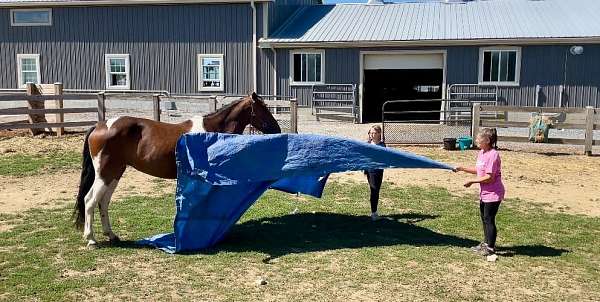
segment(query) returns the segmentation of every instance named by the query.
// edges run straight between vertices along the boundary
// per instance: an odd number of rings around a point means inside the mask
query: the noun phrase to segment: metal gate
[[[358,122],[358,114],[357,93],[356,84],[327,84],[323,85],[314,85],[312,88],[312,99],[311,103],[312,109],[312,113],[318,121],[320,116],[327,116],[328,118],[339,119],[351,119],[354,123]]]
[[[470,136],[472,131],[471,127],[472,101],[462,99],[458,100],[436,99],[434,100],[395,100],[385,102],[382,107],[382,123],[383,137],[386,143],[397,144],[438,144],[443,143],[443,138],[455,138],[463,136]],[[439,109],[433,110],[406,110],[410,102],[410,106],[425,107],[430,107],[439,105]]]

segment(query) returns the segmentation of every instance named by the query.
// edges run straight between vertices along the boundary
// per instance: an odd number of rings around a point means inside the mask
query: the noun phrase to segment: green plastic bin
[[[471,137],[461,137],[457,139],[457,140],[459,147],[460,150],[467,150],[471,148],[473,141]]]

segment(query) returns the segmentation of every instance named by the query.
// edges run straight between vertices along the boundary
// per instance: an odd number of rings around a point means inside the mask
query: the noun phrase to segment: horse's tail
[[[82,169],[79,189],[73,215],[75,219],[75,227],[82,230],[85,219],[85,197],[91,188],[95,179],[95,172],[92,159],[89,148],[89,143],[88,141],[89,137],[95,128],[95,125],[87,131],[85,136],[83,149],[82,156],[83,157],[82,164]]]

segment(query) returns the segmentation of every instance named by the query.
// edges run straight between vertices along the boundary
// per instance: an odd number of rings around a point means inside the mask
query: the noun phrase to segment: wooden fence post
[[[296,98],[292,98],[291,100],[290,98],[290,116],[291,114],[290,121],[290,132],[293,133],[298,133],[298,103]]]
[[[593,107],[587,105],[586,110],[586,118],[585,139],[585,154],[589,156],[592,155],[593,142],[593,138],[594,122],[595,124],[594,117],[595,111]]]
[[[43,123],[47,123],[47,121],[44,114],[28,114],[29,124]],[[26,86],[27,94],[28,96],[37,95],[41,95],[34,83],[27,83]],[[45,109],[44,101],[28,101],[28,109]],[[36,135],[44,133],[46,129],[34,128],[30,128],[29,130],[32,135]]]
[[[98,110],[98,121],[103,121],[107,120],[105,118],[106,111],[105,106],[105,93],[103,92],[99,92],[97,96]]]
[[[472,122],[471,137],[475,138],[477,135],[479,130],[480,122],[480,117],[481,107],[480,103],[475,103],[473,104],[472,115]]]
[[[156,121],[160,121],[160,116],[161,112],[160,105],[160,95],[158,94],[154,94],[153,97],[153,119]]]
[[[61,96],[56,99],[55,100],[55,108],[58,109],[63,109],[64,105],[64,102],[62,97],[63,95],[63,84],[58,82],[54,84],[54,94],[59,96]],[[58,123],[63,123],[64,121],[64,113],[57,113],[55,116],[55,122]],[[64,127],[58,127],[57,129],[56,127],[56,132],[57,136],[62,136],[64,133]]]
[[[209,99],[209,112],[215,112],[217,109],[217,97],[215,96],[210,96]]]

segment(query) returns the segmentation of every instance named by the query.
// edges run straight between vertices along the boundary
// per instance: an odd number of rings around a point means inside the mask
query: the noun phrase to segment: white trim
[[[253,92],[257,92],[257,54],[257,43],[258,39],[257,34],[257,13],[256,6],[254,0],[251,0],[250,4],[252,11],[252,75],[251,75],[253,86]]]
[[[290,73],[289,76],[289,80],[290,86],[304,86],[321,85],[325,83],[325,50],[319,49],[296,49],[289,51],[289,65],[290,63],[289,69]],[[321,72],[320,76],[321,80],[320,81],[306,82],[298,82],[294,81],[294,63],[293,58],[295,54],[317,54],[321,55]]]
[[[224,79],[225,68],[224,67],[224,54],[197,54],[197,61],[198,83],[198,91],[204,92],[209,91],[224,91],[225,82]],[[203,83],[204,79],[203,80],[202,59],[205,58],[218,58],[220,61],[220,70],[219,75],[220,87],[203,87]]]
[[[151,5],[165,5],[182,4],[205,3],[249,3],[249,0],[172,0],[120,0],[99,0],[97,1],[89,0],[87,1],[58,1],[52,2],[48,1],[4,2],[0,3],[0,7],[53,7],[58,6],[62,7],[67,6],[95,6],[118,5],[140,5],[144,4]],[[254,0],[254,2],[272,2],[275,0]]]
[[[42,8],[38,9],[11,9],[10,12],[10,18],[11,26],[15,27],[22,26],[52,26],[52,9],[50,8]],[[16,12],[48,12],[49,16],[49,22],[47,23],[16,23],[14,17],[14,13]]]
[[[363,92],[364,84],[364,69],[365,55],[374,54],[379,54],[400,55],[407,54],[405,55],[416,54],[441,54],[443,57],[443,67],[442,92],[442,99],[446,95],[447,57],[447,50],[443,49],[438,50],[401,50],[379,51],[361,51],[359,55],[360,80],[359,87],[359,119],[361,124],[363,121],[363,100],[364,90]]]
[[[261,39],[259,47],[266,48],[317,48],[343,48],[352,47],[356,48],[365,47],[409,47],[432,46],[438,47],[455,46],[469,46],[488,45],[492,44],[499,45],[513,45],[517,44],[530,45],[559,44],[596,44],[600,43],[600,35],[593,37],[578,37],[556,38],[530,38],[508,39],[476,39],[470,40],[466,39],[448,40],[424,40],[402,41],[369,41],[333,42],[329,41],[317,42],[309,42],[279,41],[276,39]]]
[[[478,84],[482,86],[490,85],[499,86],[519,86],[520,84],[521,55],[522,50],[521,47],[513,46],[493,46],[489,47],[481,47],[479,50],[478,73]],[[515,81],[483,81],[483,66],[484,52],[487,51],[516,51]]]
[[[277,67],[278,69],[277,62],[277,53],[275,49],[273,48],[271,48],[271,50],[273,54],[273,67],[272,65],[273,73],[273,95],[277,95],[277,83],[278,79],[277,76]]]
[[[35,59],[36,63],[37,83],[35,84],[41,84],[40,62],[40,55],[38,54],[17,54],[17,65],[18,87],[21,88],[25,88],[27,84],[23,82],[22,73],[22,64],[21,60],[24,59]]]
[[[130,90],[131,86],[130,63],[129,54],[105,54],[105,82],[107,90]],[[111,81],[110,76],[111,75],[110,68],[110,59],[125,59],[125,72],[127,83],[126,85],[111,85]]]
[[[359,123],[363,123],[363,92],[364,70],[364,52],[361,51],[359,54],[359,83],[358,87],[359,109]]]

